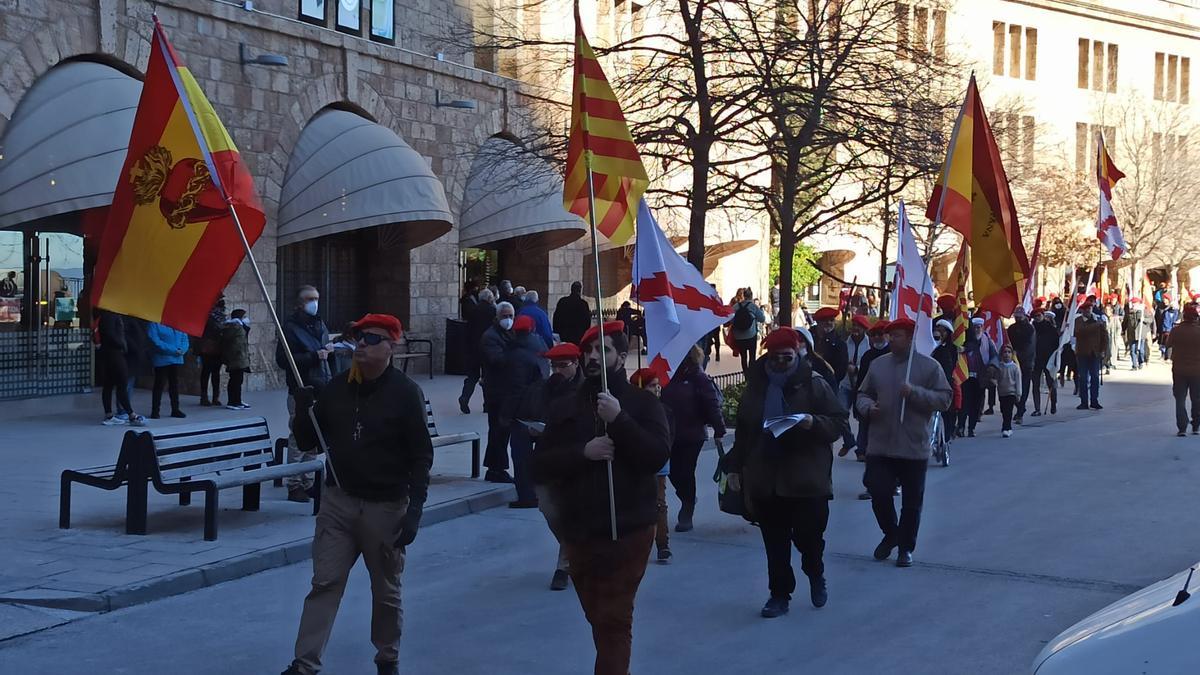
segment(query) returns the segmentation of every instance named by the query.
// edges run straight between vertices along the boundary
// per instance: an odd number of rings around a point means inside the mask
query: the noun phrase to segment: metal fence
[[[741,383],[745,381],[745,376],[743,371],[737,371],[720,375],[711,376],[719,391],[724,391],[728,386]]]
[[[75,328],[41,330],[37,332],[16,332],[0,333],[0,400],[87,392],[92,384],[94,350],[92,344],[90,330]]]

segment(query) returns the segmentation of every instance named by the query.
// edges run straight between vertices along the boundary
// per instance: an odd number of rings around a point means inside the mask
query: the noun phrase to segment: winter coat
[[[1104,323],[1096,319],[1088,319],[1081,316],[1076,319],[1074,330],[1074,335],[1076,342],[1074,350],[1077,357],[1100,356],[1104,354],[1107,348],[1107,329]]]
[[[712,426],[717,437],[723,436],[726,431],[719,404],[716,386],[708,375],[699,369],[691,359],[685,358],[662,392],[662,403],[672,411],[675,421],[675,441],[679,444],[692,444],[705,441],[707,437],[705,426]]]
[[[911,392],[907,399],[903,421],[900,417],[901,400],[900,389],[904,383],[909,358],[890,353],[873,361],[859,391],[856,406],[861,416],[870,419],[867,448],[868,456],[882,456],[926,461],[930,455],[929,440],[932,434],[932,416],[935,411],[947,411],[952,403],[953,392],[940,364],[930,357],[919,353],[912,353],[910,382]],[[872,417],[869,410],[877,404],[881,411]]]
[[[610,538],[608,462],[589,460],[584,454],[584,446],[603,431],[614,441],[614,455],[611,467],[618,536],[655,525],[657,518],[657,473],[670,458],[669,428],[663,405],[651,392],[631,386],[622,369],[608,373],[609,392],[620,402],[621,412],[612,423],[603,426],[595,413],[599,382],[586,378],[573,395],[555,400],[550,407],[545,432],[533,456],[533,471],[551,485],[555,504],[560,510],[563,538],[571,542]]]
[[[507,346],[514,338],[514,331],[504,330],[494,321],[492,325],[484,332],[479,344],[479,353],[481,360],[483,387],[485,406],[498,411],[503,409],[506,377],[506,362]]]
[[[304,386],[311,386],[319,390],[329,383],[331,376],[329,363],[317,354],[330,342],[329,331],[320,316],[310,316],[301,309],[297,309],[283,324],[283,330],[286,337],[286,343],[278,343],[276,351],[276,363],[285,372],[289,391],[294,391],[297,387],[283,349],[290,349],[299,370]]]
[[[748,328],[741,330],[733,328],[732,323],[729,324],[732,335],[735,340],[747,340],[757,338],[759,334],[759,326],[766,322],[766,316],[764,311],[752,300],[747,300],[735,304],[733,307],[734,312],[731,316],[736,316],[737,310],[741,307],[745,306],[752,318],[751,324]]]
[[[948,381],[953,381],[953,372],[958,360],[958,347],[951,341],[947,341],[939,344],[935,347],[931,355],[934,359],[941,366]]]
[[[1167,343],[1172,349],[1171,361],[1173,375],[1188,377],[1200,377],[1200,322],[1194,321],[1184,321],[1175,325],[1167,338]]]
[[[250,371],[250,359],[248,341],[248,335],[249,329],[236,320],[226,321],[221,333],[221,352],[222,360],[226,365],[229,372]]]
[[[122,316],[122,326],[124,331],[126,347],[125,356],[129,371],[130,377],[149,375],[152,371],[152,354],[153,348],[148,338],[149,321],[130,316]]]
[[[482,362],[479,346],[485,332],[494,325],[497,312],[496,305],[491,303],[480,302],[470,308],[470,312],[466,319],[466,342],[465,357],[466,365],[472,369],[479,367]]]
[[[152,347],[151,360],[153,367],[157,368],[183,364],[185,355],[189,348],[189,337],[181,331],[158,323],[150,323],[147,328],[147,336]]]
[[[836,331],[831,331],[827,334],[819,329],[813,330],[813,338],[816,344],[811,347],[831,366],[835,383],[840,381],[845,377],[849,360],[845,341],[839,337]]]
[[[847,365],[846,375],[839,382],[839,389],[846,391],[853,391],[859,376],[851,376],[849,366],[852,365],[857,369],[861,369],[862,360],[866,353],[871,349],[869,338],[864,335],[859,343],[855,343],[853,337],[849,336],[845,339],[845,343],[847,352]]]
[[[1040,370],[1046,368],[1049,362],[1059,345],[1060,337],[1056,324],[1052,322],[1040,321],[1035,324],[1035,367]]]
[[[514,333],[512,339],[505,346],[504,363],[500,372],[502,393],[500,394],[502,403],[501,414],[504,422],[511,422],[521,401],[527,390],[545,380],[549,374],[549,365],[547,359],[541,355],[548,349],[537,333]]]
[[[848,424],[848,413],[825,378],[814,372],[806,361],[801,361],[783,386],[784,414],[808,413],[814,418],[811,428],[805,429],[796,425],[777,438],[763,428],[769,382],[765,360],[758,360],[747,373],[747,383],[738,408],[734,443],[730,453],[729,467],[740,471],[747,506],[752,517],[761,517],[762,503],[774,497],[797,498],[832,498],[832,444],[841,437]]]
[[[1021,392],[1021,372],[1020,367],[1015,361],[1006,363],[1002,361],[996,365],[998,369],[997,388],[997,396],[1019,396]]]
[[[116,352],[124,355],[128,348],[125,337],[125,319],[124,315],[109,311],[101,310],[98,327],[99,339],[99,349],[103,352]]]
[[[1034,366],[1036,355],[1036,349],[1035,328],[1029,320],[1017,321],[1007,328],[1007,332],[1009,343],[1013,348],[1020,369],[1028,371]]]
[[[980,377],[989,365],[995,365],[998,361],[999,355],[995,344],[988,334],[981,332],[977,339],[969,334],[965,340],[963,349],[967,362],[968,372],[971,377]]]
[[[525,303],[517,315],[520,316],[530,316],[534,321],[535,326],[534,333],[541,338],[547,349],[554,344],[554,338],[550,318],[542,308],[534,303]]]
[[[1162,311],[1159,332],[1160,339],[1165,335],[1172,331],[1178,320],[1179,315],[1177,310],[1171,306]]]
[[[1145,338],[1147,334],[1147,324],[1146,315],[1143,309],[1131,307],[1129,311],[1126,312],[1122,322],[1123,336],[1124,340],[1128,344],[1139,342]]]
[[[578,344],[584,334],[592,322],[592,316],[591,309],[587,301],[578,294],[573,293],[560,299],[556,306],[553,317],[553,329],[564,343]]]
[[[527,387],[515,411],[514,419],[535,422],[546,422],[549,416],[549,410],[557,400],[573,397],[583,380],[582,369],[577,369],[575,377],[569,380],[556,373],[543,381]],[[537,463],[531,463],[531,475],[535,484],[544,485],[549,482],[549,478],[539,472]],[[531,432],[535,454],[542,435]]]

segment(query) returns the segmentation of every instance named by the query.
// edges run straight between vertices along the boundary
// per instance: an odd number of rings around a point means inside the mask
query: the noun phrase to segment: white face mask
[[[511,330],[514,322],[514,318],[503,318],[498,321],[500,326],[503,330]]]
[[[304,304],[303,308],[306,313],[311,316],[316,316],[318,312],[318,300],[310,300]]]
[[[250,327],[250,321],[248,316],[243,316],[241,320],[242,325],[246,327]]]

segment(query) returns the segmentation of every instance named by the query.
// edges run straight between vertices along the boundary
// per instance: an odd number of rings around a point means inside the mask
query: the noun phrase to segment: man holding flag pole
[[[587,39],[576,7],[572,119],[564,188],[564,208],[589,220],[597,297],[597,322],[581,340],[585,378],[574,396],[553,402],[548,412],[545,430],[534,460],[537,471],[557,487],[554,501],[562,511],[561,535],[574,588],[593,633],[596,675],[628,675],[631,652],[634,600],[646,567],[657,523],[657,474],[669,459],[671,446],[665,410],[656,395],[629,384],[624,367],[629,345],[621,322],[603,322],[598,247],[600,233],[619,246],[634,235],[638,205],[649,181],[620,106]]]

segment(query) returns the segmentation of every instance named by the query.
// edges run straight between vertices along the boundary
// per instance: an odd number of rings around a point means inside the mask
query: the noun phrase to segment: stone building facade
[[[272,297],[280,303],[280,314],[289,313],[293,289],[278,288],[280,255],[276,235],[281,194],[290,159],[303,130],[316,115],[331,108],[350,111],[391,130],[423,157],[443,187],[454,227],[431,242],[398,251],[381,245],[368,251],[361,263],[370,266],[371,310],[397,313],[411,333],[434,340],[439,372],[445,348],[444,319],[457,317],[461,282],[457,217],[474,153],[488,139],[502,132],[519,138],[522,130],[510,128],[511,110],[525,104],[518,82],[473,67],[471,50],[454,49],[451,37],[470,25],[471,9],[460,0],[394,0],[394,46],[370,39],[370,2],[360,3],[361,35],[346,34],[330,15],[323,26],[300,20],[297,0],[258,0],[238,4],[221,0],[160,0],[153,5],[141,0],[0,0],[0,139],[23,97],[55,66],[77,60],[100,62],[134,76],[144,72],[150,55],[151,15],[155,11],[174,47],[198,81],[236,143],[256,183],[266,211],[267,228],[253,250]],[[279,380],[273,357],[275,337],[267,325],[267,310],[250,267],[244,263],[225,292],[229,307],[246,307],[259,328],[252,332],[253,373],[247,383],[255,389],[276,385]],[[539,289],[550,307],[579,273],[583,245],[578,242],[547,254],[546,286]],[[242,63],[242,51],[249,57],[265,54],[287,57],[284,68]],[[445,106],[446,101],[472,102],[473,109]],[[0,172],[5,164],[0,144]]]

